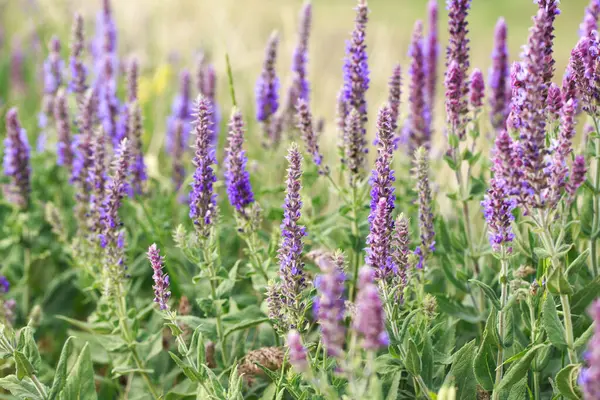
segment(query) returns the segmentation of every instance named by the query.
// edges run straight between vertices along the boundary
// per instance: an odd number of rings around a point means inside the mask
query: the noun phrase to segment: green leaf
[[[570,276],[574,274],[577,274],[581,267],[584,266],[589,255],[590,250],[588,249],[584,249],[586,250],[581,253],[580,253],[578,257],[573,261],[571,263],[567,269],[567,275]]]
[[[399,371],[395,373],[387,395],[386,400],[397,400],[399,395],[398,391],[402,375],[402,371]]]
[[[73,351],[73,347],[74,337],[70,336],[66,341],[63,346],[61,353],[55,372],[55,374],[51,389],[48,396],[49,399],[52,400],[56,399],[61,391],[62,391],[66,383],[68,371],[67,372],[68,365],[68,361]]]
[[[9,375],[0,379],[0,387],[8,391],[13,395],[21,399],[28,399],[35,400],[42,399],[39,394],[33,382],[28,378],[22,380],[18,379],[16,375]]]
[[[588,307],[597,296],[600,291],[600,277],[596,277],[582,289],[577,291],[571,298],[571,310],[573,314],[582,314],[586,311]]]
[[[527,378],[524,377],[514,385],[510,388],[507,388],[509,391],[508,395],[506,399],[509,400],[523,400],[526,396],[528,388],[527,382]],[[501,396],[502,399],[502,393]]]
[[[33,373],[38,373],[41,363],[41,358],[35,341],[33,335],[33,329],[29,326],[27,326],[21,330],[18,345],[18,349],[22,351],[25,356],[31,364],[33,369]]]
[[[446,381],[457,388],[456,395],[456,399],[461,400],[477,400],[477,380],[474,374],[473,365],[473,361],[475,356],[476,350],[475,340],[472,341],[464,345],[458,352],[454,354],[454,361],[447,377],[446,376]]]
[[[561,350],[565,349],[567,345],[564,336],[564,330],[561,323],[556,309],[556,305],[552,295],[548,294],[544,302],[542,309],[542,324],[546,332],[551,343]]]
[[[596,228],[591,226],[594,219],[594,195],[589,191],[585,191],[584,193],[581,211],[580,212],[581,231],[588,239],[592,234],[592,230]]]
[[[504,337],[502,342],[502,346],[506,349],[511,347],[514,342],[515,333],[514,316],[512,310],[510,310],[504,313],[505,323],[505,328]]]
[[[595,328],[594,324],[591,324],[588,328],[580,337],[575,340],[574,346],[576,350],[577,350],[587,345],[589,341],[593,335],[595,330]]]
[[[482,342],[475,356],[473,365],[475,377],[484,390],[489,391],[493,389],[495,377],[496,362],[494,353],[497,352],[497,348],[498,342],[495,334],[496,320],[496,311],[492,309],[486,323],[484,332]]]
[[[95,389],[94,371],[89,344],[86,342],[77,360],[68,377],[64,388],[59,397],[62,400],[82,399],[89,400],[97,399],[97,395]]]
[[[581,366],[578,364],[571,364],[560,370],[556,376],[556,387],[559,391],[561,395],[570,400],[581,400],[581,394],[578,387],[577,381],[579,374]]]
[[[445,254],[441,263],[442,269],[449,282],[453,284],[457,289],[464,293],[468,293],[469,291],[467,287],[464,282],[463,282],[455,276],[454,271],[455,270],[454,265]]]
[[[173,353],[169,351],[169,354],[171,357],[182,371],[188,378],[194,382],[199,382],[200,377],[199,377],[193,369],[193,368],[184,363],[178,356]]]
[[[224,337],[226,338],[231,334],[237,331],[241,330],[245,330],[270,321],[271,320],[267,317],[263,317],[265,318],[254,319],[254,320],[243,321],[225,330]]]
[[[540,372],[544,370],[549,363],[552,357],[554,350],[554,346],[546,346],[538,351],[535,358],[535,362],[532,367],[535,372]]]
[[[514,385],[525,375],[526,375],[532,361],[538,350],[547,345],[543,344],[538,344],[527,351],[523,357],[510,367],[502,379],[500,383],[496,389],[500,391],[507,387],[510,387]]]
[[[469,282],[473,283],[479,287],[483,292],[485,296],[489,299],[496,310],[501,311],[502,308],[499,300],[496,294],[492,288],[486,284],[478,280],[474,279],[470,279]]]
[[[473,307],[468,307],[461,304],[442,295],[436,295],[437,304],[440,311],[454,317],[474,324],[480,322],[481,318]]]
[[[21,380],[26,376],[30,376],[34,374],[34,369],[30,362],[24,354],[20,351],[14,351],[14,355],[16,367],[16,374],[18,379]]]
[[[406,360],[404,362],[407,370],[411,375],[416,376],[420,375],[421,371],[421,359],[416,345],[411,337],[408,342],[408,347],[406,356]]]

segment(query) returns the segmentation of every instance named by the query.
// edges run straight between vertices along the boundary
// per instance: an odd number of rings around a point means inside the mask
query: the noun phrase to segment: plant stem
[[[226,346],[221,316],[222,310],[220,302],[218,302],[216,290],[216,283],[215,281],[217,277],[212,260],[210,249],[210,245],[208,243],[204,243],[204,260],[208,267],[210,274],[210,278],[211,296],[213,301],[217,303],[216,308],[216,325],[217,333],[221,346],[221,350],[222,360],[225,366],[227,365],[227,361]]]
[[[361,255],[360,247],[359,228],[358,221],[357,198],[356,187],[354,182],[352,185],[352,222],[351,231],[354,238],[354,251],[352,261],[352,265],[353,277],[352,284],[350,290],[350,300],[354,301],[357,292],[358,272],[360,264],[360,253]]]
[[[41,383],[35,374],[31,374],[30,377],[38,392],[41,398],[45,400],[46,398],[47,400],[47,395],[46,391]]]
[[[577,355],[575,351],[573,330],[571,313],[569,299],[568,295],[560,293],[560,297],[563,311],[565,330],[566,339],[568,351],[569,360],[571,364],[575,364],[578,362]]]
[[[498,330],[499,340],[497,361],[497,365],[495,381],[495,387],[498,387],[502,379],[503,373],[504,351],[504,335],[505,325],[504,316],[505,318],[504,308],[506,305],[508,294],[508,263],[503,245],[501,251],[501,271],[500,275],[501,291],[501,296],[500,303],[501,309],[498,313]],[[500,393],[498,390],[494,390],[493,395],[493,400],[498,400],[500,397]]]
[[[30,309],[30,289],[31,267],[31,253],[29,248],[29,244],[27,243],[24,249],[24,275],[23,277],[24,281],[23,304],[24,315],[28,316]]]
[[[535,310],[533,302],[533,298],[530,296],[528,300],[529,309],[531,325],[531,331],[530,340],[533,346],[536,340],[537,326],[537,319],[535,314]],[[534,400],[539,400],[540,392],[540,373],[536,369],[537,365],[535,359],[534,359],[532,363],[534,370],[533,374],[534,386]]]

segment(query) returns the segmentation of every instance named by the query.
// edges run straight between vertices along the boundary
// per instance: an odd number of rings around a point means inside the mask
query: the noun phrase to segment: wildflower
[[[56,123],[57,138],[58,136],[57,147],[58,165],[65,166],[72,170],[73,158],[71,138],[71,125],[66,96],[64,90],[59,90],[56,96],[54,104],[54,119]]]
[[[592,400],[600,398],[600,300],[595,300],[590,308],[589,313],[595,323],[594,334],[588,344],[587,351],[584,355],[585,365],[582,369],[578,381],[583,391],[585,400]]]
[[[284,307],[285,307],[281,283],[277,282],[269,282],[266,289],[267,312],[268,318],[272,321],[274,329],[279,333],[285,332],[288,329],[286,316]]]
[[[394,134],[392,130],[392,122],[390,109],[384,105],[379,112],[377,122],[377,134],[376,141],[378,148],[378,152],[377,156],[370,180],[371,188],[371,213],[369,217],[369,222],[372,222],[375,217],[377,205],[382,197],[387,198],[387,207],[390,217],[394,207],[395,197],[393,183],[395,181],[394,170],[392,170],[392,165],[394,145]],[[391,226],[391,223],[387,225]]]
[[[301,133],[302,138],[305,144],[307,151],[312,157],[315,164],[319,169],[319,174],[326,174],[329,170],[327,166],[322,166],[323,157],[320,151],[316,136],[314,130],[312,114],[308,103],[304,99],[299,99],[296,106],[297,112],[297,126]]]
[[[62,76],[64,68],[64,63],[60,55],[61,47],[60,41],[57,37],[53,37],[49,43],[49,53],[47,58],[44,62],[43,70],[44,72],[44,93],[42,101],[42,111],[39,117],[39,127],[43,129],[47,127],[47,121],[53,114],[55,98],[58,91],[62,83]]]
[[[98,116],[103,126],[105,133],[112,141],[113,146],[116,148],[120,143],[124,132],[119,129],[119,112],[121,108],[120,102],[117,96],[115,66],[110,57],[106,55],[103,60],[102,79],[97,89],[98,101]]]
[[[176,191],[179,191],[184,182],[185,178],[184,155],[184,148],[181,146],[175,146],[173,150],[172,159],[172,178],[174,185]],[[182,143],[183,132],[184,126],[183,121],[177,119],[173,128],[173,139],[175,143]]]
[[[344,284],[346,278],[344,272],[336,264],[334,258],[330,256],[323,258],[319,265],[321,269],[322,274],[318,276],[315,285],[317,289],[318,295],[315,299],[314,306],[316,318],[320,324],[322,341],[330,356],[338,357],[342,355],[343,347],[345,339],[345,328],[343,322],[345,313]]]
[[[428,34],[425,40],[424,48],[426,72],[426,95],[428,108],[431,114],[435,106],[435,98],[438,76],[437,70],[438,66],[439,49],[438,34],[438,9],[437,0],[430,0],[428,4]]]
[[[11,108],[6,114],[6,137],[4,140],[4,155],[3,164],[4,174],[10,178],[9,183],[3,187],[4,194],[8,201],[24,209],[28,207],[30,196],[30,177],[31,173],[30,162],[30,149],[26,132],[22,127],[18,117],[18,113],[16,108]]]
[[[277,58],[277,51],[279,43],[279,38],[278,34],[274,32],[269,39],[266,49],[265,58],[261,75],[257,81],[255,90],[256,94],[256,117],[259,122],[263,123],[264,131],[266,137],[272,145],[278,143],[278,133],[275,125],[273,119],[279,107],[279,90],[280,82],[275,69],[275,65]]]
[[[298,40],[292,58],[292,65],[293,81],[290,90],[290,94],[288,102],[288,112],[293,114],[298,100],[302,100],[308,103],[310,98],[310,85],[307,76],[308,46],[312,21],[312,7],[311,3],[307,1],[302,8],[300,15],[300,21],[298,33]]]
[[[88,214],[90,231],[100,234],[102,230],[102,223],[101,219],[102,203],[104,199],[107,176],[106,165],[106,148],[104,132],[100,129],[93,136],[90,141],[89,166],[88,165],[89,173],[88,182],[91,189],[89,195],[89,212]]]
[[[452,61],[449,66],[446,74],[445,81],[446,92],[445,95],[445,104],[446,108],[447,122],[449,129],[449,133],[456,136],[460,139],[464,138],[465,132],[461,118],[462,108],[462,98],[461,87],[463,79],[459,64],[456,61]]]
[[[508,59],[509,59],[507,44],[507,27],[504,18],[500,18],[496,24],[494,40],[494,49],[492,53],[492,66],[489,73],[489,78],[490,95],[489,99],[490,109],[490,118],[495,129],[504,129],[506,126],[506,120],[510,111],[510,107],[509,67]]]
[[[409,221],[402,212],[397,218],[394,227],[391,240],[391,250],[392,264],[396,267],[400,280],[401,288],[407,287],[408,279],[409,256],[410,252],[409,245],[410,241],[409,228]]]
[[[543,42],[543,62],[540,67],[543,68],[543,95],[547,97],[547,91],[549,86],[552,81],[554,73],[554,67],[555,61],[553,57],[554,25],[555,18],[560,14],[560,10],[558,7],[560,0],[538,0],[538,4],[540,13],[538,15],[539,20],[538,22],[542,34],[540,38]]]
[[[180,84],[179,91],[172,103],[171,114],[168,118],[167,122],[166,143],[166,151],[172,155],[175,153],[183,153],[189,141],[189,133],[191,129],[193,104],[190,98],[191,80],[190,73],[186,70],[182,70],[180,77]],[[178,120],[182,125],[182,135],[179,142],[175,140],[175,128]]]
[[[427,258],[428,254],[435,251],[435,235],[433,223],[432,202],[431,191],[429,181],[429,164],[427,152],[422,146],[415,153],[415,172],[417,183],[416,190],[418,194],[419,222],[421,245],[414,251],[420,258],[417,268],[423,268],[425,259]]]
[[[250,177],[246,167],[247,161],[246,151],[243,149],[245,129],[242,115],[239,110],[234,110],[230,118],[228,140],[229,145],[226,150],[225,167],[225,182],[230,203],[236,210],[241,211],[246,207],[254,202],[254,196],[250,181]]]
[[[382,302],[379,296],[378,290],[376,286],[373,282],[374,272],[370,267],[362,267],[359,273],[359,284],[356,302],[356,313],[352,325],[353,329],[363,337],[362,345],[364,349],[371,351],[377,350],[389,344],[389,337],[385,328],[385,315]]]
[[[502,179],[496,178],[492,178],[488,192],[481,204],[484,208],[484,213],[488,226],[489,241],[494,251],[500,251],[501,246],[508,246],[504,249],[511,253],[510,243],[514,238],[511,228],[511,222],[515,219],[511,212],[516,206],[516,200],[510,196],[506,186],[506,182]]]
[[[352,108],[347,115],[344,123],[343,144],[344,156],[343,163],[346,165],[350,172],[350,181],[352,185],[353,181],[362,174],[364,166],[366,150],[366,140],[362,132],[362,127],[361,117],[358,111],[354,108]]]
[[[495,146],[493,150],[492,163],[493,161],[492,169],[495,178],[504,180],[506,184],[508,192],[512,195],[518,194],[520,185],[519,180],[519,169],[516,164],[515,155],[515,144],[506,130],[502,130],[498,134],[495,141]]]
[[[569,201],[573,202],[575,198],[575,195],[580,186],[584,183],[587,171],[587,168],[584,156],[578,154],[575,158],[573,163],[569,181],[566,186],[566,190],[569,195]]]
[[[102,71],[105,67],[105,58],[110,60],[112,70],[117,71],[118,63],[116,52],[117,48],[117,31],[111,8],[110,0],[103,0],[103,5],[102,10],[98,13],[96,21],[96,29],[95,36],[92,42],[91,53],[95,61],[95,73],[96,71],[95,84],[96,89],[103,84],[103,75]]]
[[[75,198],[75,215],[78,222],[78,227],[80,232],[87,230],[87,221],[88,207],[91,189],[90,182],[90,170],[92,163],[92,123],[94,118],[95,102],[94,90],[90,89],[84,96],[77,122],[80,133],[74,136],[73,145],[73,151],[74,155],[72,172],[70,180],[75,186],[76,191]]]
[[[390,252],[391,230],[392,220],[391,211],[387,206],[387,198],[381,197],[378,202],[371,225],[370,232],[367,238],[367,242],[368,248],[365,262],[374,269],[377,278],[384,280],[396,272],[396,267],[393,262]]]
[[[199,237],[208,237],[211,228],[214,221],[216,209],[216,195],[213,188],[216,178],[213,166],[216,162],[213,146],[211,144],[211,109],[210,100],[199,94],[196,106],[196,124],[194,130],[196,136],[195,143],[195,154],[193,163],[196,168],[193,178],[192,189],[189,199],[190,210],[189,215],[193,221]]]
[[[8,292],[10,288],[10,284],[8,280],[5,276],[0,276],[0,294],[3,294]]]
[[[598,31],[598,22],[600,15],[600,0],[590,0],[589,4],[586,8],[584,18],[580,26],[580,31],[579,33],[581,37],[588,37],[592,36],[595,31]]]
[[[306,350],[302,343],[300,335],[296,330],[292,330],[288,332],[287,339],[287,344],[289,351],[289,357],[290,363],[298,373],[302,373],[307,371],[308,369],[307,351]]]
[[[473,70],[470,79],[470,86],[469,101],[471,108],[477,112],[480,110],[483,105],[483,101],[485,94],[485,87],[483,75],[481,71],[477,68]]]
[[[392,121],[392,129],[395,133],[397,129],[398,120],[400,113],[402,83],[401,76],[401,67],[399,64],[394,67],[391,78],[389,80],[389,90],[388,101],[387,105],[390,109]]]
[[[563,106],[563,101],[561,89],[555,83],[551,83],[551,84],[548,90],[548,96],[546,101],[549,120],[551,122],[557,121],[560,117],[561,110]]]
[[[84,21],[81,14],[77,13],[74,18],[72,29],[71,44],[71,53],[69,61],[70,74],[69,91],[75,94],[78,104],[82,104],[87,87],[87,69],[83,61],[83,51],[85,46],[84,29]]]
[[[169,276],[163,272],[164,257],[160,255],[160,251],[156,244],[152,244],[148,249],[147,255],[154,273],[153,274],[154,285],[153,288],[155,295],[154,302],[158,303],[161,311],[169,310],[169,306],[167,303],[171,295],[169,288]]]
[[[405,126],[405,136],[409,142],[409,148],[413,150],[421,146],[430,146],[430,140],[429,111],[426,99],[426,75],[422,33],[423,27],[421,21],[417,21],[414,27],[410,51],[411,63],[409,72],[410,76],[409,93],[409,110],[408,120]]]
[[[302,257],[303,247],[303,238],[306,234],[306,228],[298,223],[301,216],[302,202],[300,193],[302,172],[301,167],[302,157],[296,144],[292,144],[289,150],[287,158],[289,165],[287,173],[285,202],[283,206],[284,216],[281,226],[282,239],[279,247],[278,254],[282,284],[282,294],[288,305],[293,311],[298,311],[297,299],[301,291],[307,286]]]
[[[129,106],[129,123],[126,137],[127,137],[131,144],[132,161],[131,188],[134,194],[143,194],[143,183],[147,180],[146,167],[144,161],[143,145],[141,136],[143,128],[142,121],[142,113],[141,108],[136,99]]]

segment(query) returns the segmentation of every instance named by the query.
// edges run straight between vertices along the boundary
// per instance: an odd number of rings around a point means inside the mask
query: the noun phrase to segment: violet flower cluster
[[[429,105],[427,101],[427,83],[426,68],[423,45],[423,25],[420,20],[415,23],[409,54],[411,58],[409,92],[409,110],[408,119],[404,128],[404,134],[409,145],[409,152],[421,146],[430,147],[431,134],[430,129]]]
[[[507,26],[504,18],[500,18],[495,26],[494,47],[492,54],[492,65],[489,72],[488,84],[490,88],[489,104],[490,108],[490,117],[493,127],[497,130],[506,129],[506,122],[510,109],[510,95],[511,97],[509,74],[510,76],[509,57],[507,43]]]
[[[330,356],[337,357],[342,355],[345,338],[345,328],[343,321],[345,312],[344,285],[346,278],[345,273],[336,264],[332,257],[326,257],[319,265],[322,274],[317,277],[315,284],[318,294],[314,301],[314,313],[321,329],[321,335],[324,346]]]
[[[97,88],[103,83],[103,79],[106,59],[110,62],[112,70],[116,71],[118,67],[117,50],[117,30],[112,11],[110,0],[103,0],[103,6],[101,11],[97,14],[96,21],[96,30],[91,47],[91,54],[94,60],[95,76],[94,86]]]
[[[376,277],[380,280],[385,280],[393,275],[396,271],[396,267],[392,260],[390,243],[391,241],[391,225],[392,217],[385,197],[380,197],[374,213],[369,234],[366,242],[368,247],[365,263],[373,268]]]
[[[243,118],[241,112],[236,109],[232,113],[229,124],[228,145],[226,149],[225,166],[225,183],[230,204],[238,211],[244,212],[244,209],[255,201],[249,174],[247,170],[247,157],[244,148],[244,140],[245,130]]]
[[[389,344],[389,338],[385,326],[385,314],[377,286],[373,283],[374,273],[373,269],[363,266],[359,272],[358,288],[358,292],[356,300],[356,311],[352,326],[355,331],[359,333],[362,338],[362,347],[366,350],[371,351],[375,351]]]
[[[155,243],[148,248],[147,256],[153,270],[153,276],[152,276],[154,283],[153,288],[155,295],[154,301],[159,305],[160,310],[164,311],[169,309],[168,301],[171,295],[169,288],[170,283],[168,274],[163,273],[164,257],[160,255],[160,251]]]
[[[216,73],[213,64],[207,62],[203,55],[198,62],[196,74],[197,80],[197,86],[198,92],[204,96],[210,101],[212,109],[211,142],[216,146],[219,133],[219,128],[221,121],[221,114],[216,99]],[[188,130],[185,131],[187,134]]]
[[[470,78],[469,100],[469,104],[472,110],[476,113],[480,111],[483,105],[483,101],[485,96],[485,85],[483,76],[482,71],[476,68],[473,71]]]
[[[484,199],[481,203],[484,209],[484,215],[486,219],[488,227],[489,241],[494,251],[499,252],[503,245],[506,252],[512,252],[510,245],[514,238],[511,227],[511,223],[514,219],[512,211],[516,206],[516,200],[509,195],[506,183],[502,178],[493,178],[490,182],[490,187]]]
[[[287,96],[286,102],[287,112],[293,117],[299,99],[309,103],[310,97],[310,84],[307,75],[308,49],[312,20],[312,3],[306,2],[303,7],[300,14],[300,21],[298,33],[298,40],[293,53],[292,62],[292,75],[293,73],[292,83]]]
[[[297,303],[299,295],[307,285],[302,256],[303,248],[303,238],[306,234],[306,228],[298,223],[301,216],[302,203],[300,191],[302,187],[301,183],[302,171],[301,167],[302,157],[296,144],[292,144],[289,150],[287,158],[289,165],[287,172],[286,189],[286,194],[283,207],[284,215],[281,225],[281,231],[282,239],[279,247],[278,254],[283,297],[287,304],[287,308],[296,313],[299,307]]]
[[[402,90],[402,72],[401,65],[397,64],[394,68],[391,76],[388,83],[389,90],[388,99],[387,105],[390,110],[392,122],[392,129],[395,134],[397,133],[398,119],[400,115],[400,111]]]
[[[196,104],[196,124],[194,129],[195,139],[195,152],[193,163],[196,169],[193,176],[192,188],[189,198],[189,204],[190,208],[189,215],[195,226],[197,233],[200,238],[204,238],[208,237],[212,226],[216,216],[216,195],[214,192],[214,184],[216,181],[216,177],[213,165],[216,164],[215,152],[211,142],[212,107],[210,101],[205,97],[199,94]]]
[[[421,147],[415,151],[415,161],[416,189],[418,196],[419,219],[420,237],[421,244],[416,248],[415,252],[419,257],[417,268],[422,269],[425,265],[425,261],[430,253],[435,252],[435,234],[433,222],[432,202],[432,198],[429,180],[429,162],[426,148]]]
[[[166,149],[169,154],[182,153],[189,143],[189,133],[191,130],[193,118],[193,102],[191,99],[191,79],[189,71],[183,70],[180,75],[179,91],[172,102],[171,113],[167,120],[166,142]],[[175,130],[177,123],[183,124],[183,134],[178,142],[175,139]]]
[[[92,134],[89,145],[88,174],[87,182],[90,188],[89,196],[88,223],[89,230],[97,235],[101,234],[103,228],[101,218],[102,206],[105,194],[105,190],[107,178],[106,153],[106,138],[104,133],[101,128],[98,131]]]
[[[71,138],[71,124],[66,95],[64,90],[59,90],[55,98],[53,111],[57,135],[57,161],[58,165],[65,166],[72,171],[73,157]]]
[[[85,45],[84,28],[84,22],[82,14],[77,13],[74,18],[70,47],[71,47],[71,52],[69,60],[69,68],[70,72],[69,87],[70,92],[75,94],[78,104],[83,102],[85,93],[87,89],[87,69],[83,61],[83,53]]]
[[[425,39],[424,46],[426,73],[426,95],[430,120],[429,124],[430,126],[433,119],[433,111],[435,107],[436,97],[436,90],[438,79],[438,62],[439,54],[438,21],[439,17],[437,0],[430,0],[428,4],[428,33]]]
[[[303,346],[300,334],[295,330],[289,330],[287,337],[287,346],[289,350],[289,359],[290,363],[298,373],[306,372],[308,368],[307,349]]]
[[[595,325],[594,334],[588,345],[587,351],[584,355],[585,364],[580,373],[578,382],[582,389],[586,400],[592,400],[600,398],[600,300],[595,300],[589,311]]]
[[[320,174],[325,174],[329,172],[328,166],[322,166],[323,157],[320,151],[314,127],[313,119],[309,104],[304,99],[299,99],[296,106],[297,118],[297,126],[301,134],[301,136],[305,144],[307,152],[312,156],[313,161],[318,168]]]
[[[47,127],[49,118],[53,116],[55,97],[63,81],[64,63],[61,57],[61,42],[57,37],[53,37],[49,43],[49,53],[47,58],[44,62],[43,68],[44,78],[44,93],[42,101],[42,110],[39,116],[38,126],[43,130]]]
[[[410,241],[409,222],[402,212],[396,219],[394,226],[394,230],[392,234],[391,243],[391,250],[392,263],[396,268],[401,290],[405,288],[408,282],[409,261],[410,249],[409,247]]]
[[[376,138],[377,150],[377,158],[370,178],[371,192],[371,212],[369,218],[371,224],[375,217],[377,206],[381,198],[386,198],[390,219],[394,208],[395,197],[394,193],[395,189],[393,185],[395,178],[392,166],[394,147],[394,133],[392,129],[392,120],[390,108],[384,105],[379,112],[377,122],[377,134]],[[387,224],[391,227],[391,223]]]
[[[586,7],[583,21],[580,25],[580,33],[579,31],[581,37],[591,37],[594,32],[598,31],[598,21],[600,17],[600,0],[590,0],[589,5]]]
[[[266,138],[270,144],[277,144],[279,133],[274,120],[275,115],[279,107],[279,94],[280,82],[275,67],[279,42],[279,35],[274,31],[269,40],[265,52],[265,58],[261,75],[257,81],[255,90],[256,100],[256,117],[259,122],[263,123],[264,131]]]
[[[8,184],[3,187],[4,194],[8,201],[23,209],[28,207],[30,196],[30,183],[31,179],[30,154],[30,148],[26,132],[21,125],[16,108],[11,108],[6,114],[6,136],[4,140],[4,152],[3,165],[4,173],[10,180]]]

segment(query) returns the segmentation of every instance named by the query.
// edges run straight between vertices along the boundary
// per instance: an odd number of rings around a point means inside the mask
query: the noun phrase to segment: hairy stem
[[[357,198],[356,188],[355,184],[352,184],[352,223],[351,230],[354,240],[354,250],[352,258],[352,265],[353,277],[352,284],[350,290],[350,300],[354,301],[357,292],[358,272],[360,264],[360,258],[361,252],[360,248],[359,227],[358,215]]]
[[[508,263],[504,247],[501,247],[501,271],[500,275],[501,291],[501,296],[500,301],[501,309],[498,313],[498,330],[499,340],[497,360],[497,365],[495,381],[495,387],[498,387],[502,379],[503,373],[504,351],[505,315],[504,308],[506,305],[508,294]],[[493,395],[493,400],[497,400],[500,399],[500,393],[498,390],[494,390]]]
[[[217,333],[221,346],[221,350],[222,360],[225,366],[227,365],[227,361],[226,346],[223,327],[222,320],[222,308],[220,303],[217,298],[216,287],[216,279],[217,277],[213,262],[212,261],[211,253],[209,244],[205,242],[204,247],[204,260],[208,267],[210,274],[210,278],[211,296],[214,302],[216,302],[216,327]]]
[[[536,342],[537,327],[537,321],[534,304],[533,303],[533,298],[529,296],[528,302],[531,325],[531,329],[530,340],[532,345]],[[536,371],[536,363],[535,358],[532,363],[534,370],[533,374],[534,388],[534,400],[539,400],[540,396],[540,373]]]

